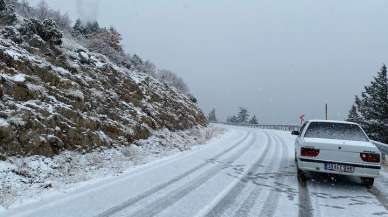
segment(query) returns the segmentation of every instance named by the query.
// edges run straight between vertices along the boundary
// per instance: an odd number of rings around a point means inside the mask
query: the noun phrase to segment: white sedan
[[[371,142],[361,127],[357,124],[349,122],[337,121],[312,120],[304,123],[299,131],[293,131],[292,134],[297,136],[295,144],[295,158],[298,171],[298,176],[299,180],[305,180],[305,171],[326,173],[333,174],[348,175],[360,177],[363,184],[368,187],[372,187],[374,182],[374,178],[378,176],[381,169],[381,154],[377,147]]]

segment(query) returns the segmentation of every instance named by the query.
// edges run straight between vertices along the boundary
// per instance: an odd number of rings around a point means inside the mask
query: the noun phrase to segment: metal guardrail
[[[217,123],[223,124],[237,126],[241,126],[254,128],[267,129],[281,130],[286,131],[290,131],[299,130],[301,126],[297,125],[284,125],[264,124],[247,124],[229,123],[225,123],[219,122]],[[382,152],[383,159],[386,160],[386,156],[388,156],[388,144],[380,143],[382,142],[374,141],[372,139],[372,143],[374,143],[378,149]]]
[[[300,128],[300,126],[299,125],[275,124],[248,124],[230,123],[220,123],[223,124],[237,126],[241,126],[253,128],[266,129],[278,130],[289,131],[299,130]]]

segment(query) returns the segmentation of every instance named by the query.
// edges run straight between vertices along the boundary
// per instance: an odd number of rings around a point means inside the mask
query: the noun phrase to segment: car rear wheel
[[[362,177],[361,180],[362,184],[366,186],[368,188],[372,188],[374,183],[374,178],[364,177]]]
[[[307,179],[305,172],[299,168],[299,166],[297,161],[296,159],[297,174],[297,178],[299,183],[303,185],[306,183]]]
[[[298,182],[303,185],[306,183],[307,179],[305,172],[299,169],[298,168],[297,173]]]

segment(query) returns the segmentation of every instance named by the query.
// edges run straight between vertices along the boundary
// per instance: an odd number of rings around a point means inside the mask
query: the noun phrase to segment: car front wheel
[[[362,184],[366,186],[368,188],[372,188],[374,183],[374,178],[364,177],[362,177],[361,180]]]

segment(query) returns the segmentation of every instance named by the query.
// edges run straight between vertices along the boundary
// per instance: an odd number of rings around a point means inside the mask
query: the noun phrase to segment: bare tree
[[[19,4],[16,4],[16,9],[20,15],[26,17],[30,17],[34,16],[34,10],[29,4],[27,0],[21,0]]]
[[[187,94],[189,93],[189,89],[187,85],[183,80],[183,79],[177,76],[174,72],[167,70],[160,70],[158,75],[158,79],[163,82],[175,88],[182,93]]]
[[[36,10],[36,17],[41,20],[43,20],[49,17],[49,8],[47,2],[45,0],[41,0],[38,4]]]

